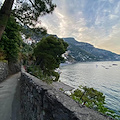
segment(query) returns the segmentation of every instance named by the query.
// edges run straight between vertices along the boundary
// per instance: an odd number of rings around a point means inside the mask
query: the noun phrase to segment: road
[[[18,74],[15,74],[11,76],[5,80],[1,83],[0,84],[0,120],[18,120],[19,114],[18,116],[19,112],[19,88],[18,86],[20,77],[20,73],[16,73]]]

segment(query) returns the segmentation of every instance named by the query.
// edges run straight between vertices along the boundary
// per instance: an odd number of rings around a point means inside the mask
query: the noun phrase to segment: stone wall
[[[9,68],[9,75],[15,74],[21,71],[21,64],[19,63],[15,63],[11,62],[8,64]]]
[[[0,62],[0,82],[2,82],[8,75],[8,64],[3,62]]]
[[[53,88],[51,87],[53,86],[48,85],[40,80],[22,70],[21,77],[20,86],[21,84],[21,114],[22,120],[107,120],[111,119],[105,116],[104,116],[96,111],[93,110],[81,105],[77,103],[68,96],[60,91]]]

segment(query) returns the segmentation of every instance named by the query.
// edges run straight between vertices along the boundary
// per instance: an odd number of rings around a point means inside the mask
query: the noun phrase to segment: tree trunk
[[[0,41],[2,36],[2,35],[4,31],[7,24],[7,22],[10,16],[11,11],[14,1],[15,0],[5,0],[3,5],[0,10]]]

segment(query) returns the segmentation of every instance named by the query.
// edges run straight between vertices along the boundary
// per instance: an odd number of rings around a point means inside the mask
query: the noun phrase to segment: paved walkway
[[[0,84],[0,120],[19,120],[16,118],[16,114],[15,112],[16,110],[18,114],[19,98],[17,93],[19,93],[18,89],[20,88],[18,87],[17,87],[19,83],[20,75],[20,73],[18,73],[16,74],[11,76],[1,83]]]

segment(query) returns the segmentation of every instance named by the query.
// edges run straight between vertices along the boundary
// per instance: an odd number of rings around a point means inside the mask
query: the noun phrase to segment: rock
[[[9,68],[9,74],[14,74],[21,71],[21,64],[19,63],[13,63],[11,62],[8,64]]]
[[[8,64],[3,62],[0,62],[0,82],[2,82],[5,78],[6,80],[6,78],[8,75]]]

